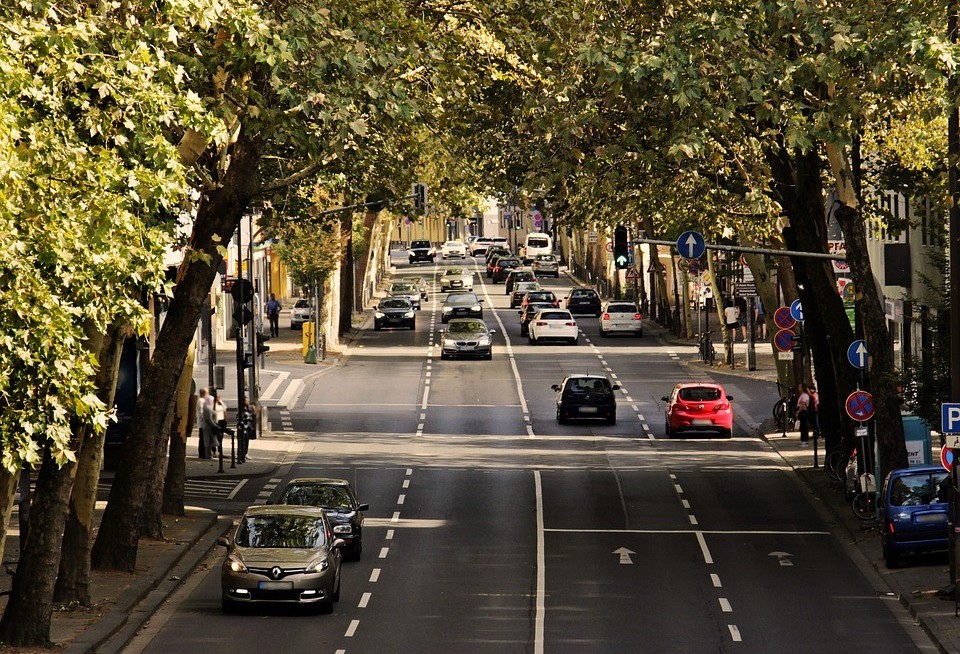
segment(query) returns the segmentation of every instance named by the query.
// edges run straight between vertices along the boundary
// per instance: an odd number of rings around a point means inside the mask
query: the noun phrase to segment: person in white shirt
[[[723,311],[725,325],[730,335],[730,342],[732,343],[736,341],[736,331],[739,326],[739,311],[731,299],[725,300],[725,307]]]

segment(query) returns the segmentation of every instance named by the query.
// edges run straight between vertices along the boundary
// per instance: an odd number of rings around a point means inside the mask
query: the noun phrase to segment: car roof
[[[466,317],[464,318],[453,318],[448,321],[448,325],[459,323],[461,324],[466,323],[482,323],[486,329],[486,325],[483,320],[479,318],[474,318]]]
[[[925,465],[923,466],[917,466],[913,467],[896,469],[890,472],[890,477],[898,477],[918,473],[923,474],[947,472],[941,465]]]
[[[306,505],[284,505],[256,505],[247,507],[244,512],[245,516],[253,517],[271,515],[297,515],[307,517],[318,517],[323,518],[325,514],[322,508]]]
[[[679,383],[675,386],[675,389],[691,388],[700,387],[714,388],[718,389],[723,390],[722,385],[717,383],[711,382],[685,382]]]
[[[609,377],[607,375],[596,373],[573,373],[575,374],[570,374],[565,377],[564,381],[572,379],[605,379],[609,381]]]

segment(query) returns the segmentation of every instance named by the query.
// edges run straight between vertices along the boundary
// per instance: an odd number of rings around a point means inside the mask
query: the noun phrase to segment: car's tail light
[[[721,411],[730,410],[730,404],[726,402],[720,402],[715,405],[713,410],[716,412]]]
[[[565,326],[577,326],[577,323],[574,321],[568,321],[570,322],[565,322]]]
[[[642,316],[640,313],[636,313],[638,314],[635,314],[633,319],[636,320],[642,320]]]
[[[604,313],[602,317],[602,320],[610,320],[611,318],[609,313]]]
[[[559,307],[560,305],[558,300],[554,300],[553,305],[555,307]]]
[[[544,321],[537,321],[536,324],[538,326],[545,326],[548,324]]]
[[[895,533],[895,527],[893,521],[888,521],[888,529],[891,534]]]

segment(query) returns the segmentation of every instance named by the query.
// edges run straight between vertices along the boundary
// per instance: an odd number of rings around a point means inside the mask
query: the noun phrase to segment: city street
[[[772,384],[748,378],[698,377],[683,362],[696,356],[694,346],[672,346],[652,336],[600,338],[597,318],[579,315],[580,344],[531,345],[519,332],[518,317],[503,289],[483,277],[481,260],[468,259],[488,327],[496,330],[492,360],[440,360],[440,273],[459,264],[409,265],[395,252],[396,278],[424,275],[432,286],[413,331],[374,331],[369,319],[339,365],[320,370],[291,364],[264,377],[283,380],[269,392],[271,427],[297,442],[278,472],[190,500],[237,517],[245,506],[276,500],[287,479],[326,476],[350,479],[361,502],[368,502],[362,560],[343,564],[342,595],[332,615],[307,615],[289,610],[255,609],[239,616],[220,613],[220,567],[224,549],[217,548],[124,651],[261,653],[265,647],[288,652],[352,653],[675,652],[888,652],[933,651],[900,605],[885,598],[846,553],[832,525],[810,501],[790,468],[754,431],[778,397]],[[685,381],[720,381],[732,397],[736,419],[731,440],[714,437],[665,438],[663,396]],[[604,373],[620,386],[616,424],[557,424],[554,385],[570,373]],[[572,283],[563,276],[540,282],[562,298]]]

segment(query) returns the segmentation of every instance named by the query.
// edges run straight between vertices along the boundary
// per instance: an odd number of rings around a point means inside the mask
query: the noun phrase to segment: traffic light
[[[256,332],[257,351],[259,354],[263,354],[270,350],[269,346],[265,345],[265,342],[270,340],[271,337],[262,333],[263,332]]]
[[[254,366],[254,358],[253,353],[245,352],[243,355],[242,368],[246,369]]]
[[[244,326],[248,324],[253,320],[254,316],[252,309],[252,304],[254,297],[254,291],[253,284],[248,280],[244,278],[239,278],[234,280],[230,293],[236,305],[232,315],[237,326]]]
[[[617,270],[629,268],[629,252],[628,231],[626,227],[622,225],[618,225],[615,229],[614,234],[614,238],[613,251],[615,267]]]
[[[427,201],[427,188],[426,184],[417,182],[413,184],[414,210],[415,215],[424,215],[426,211]]]

